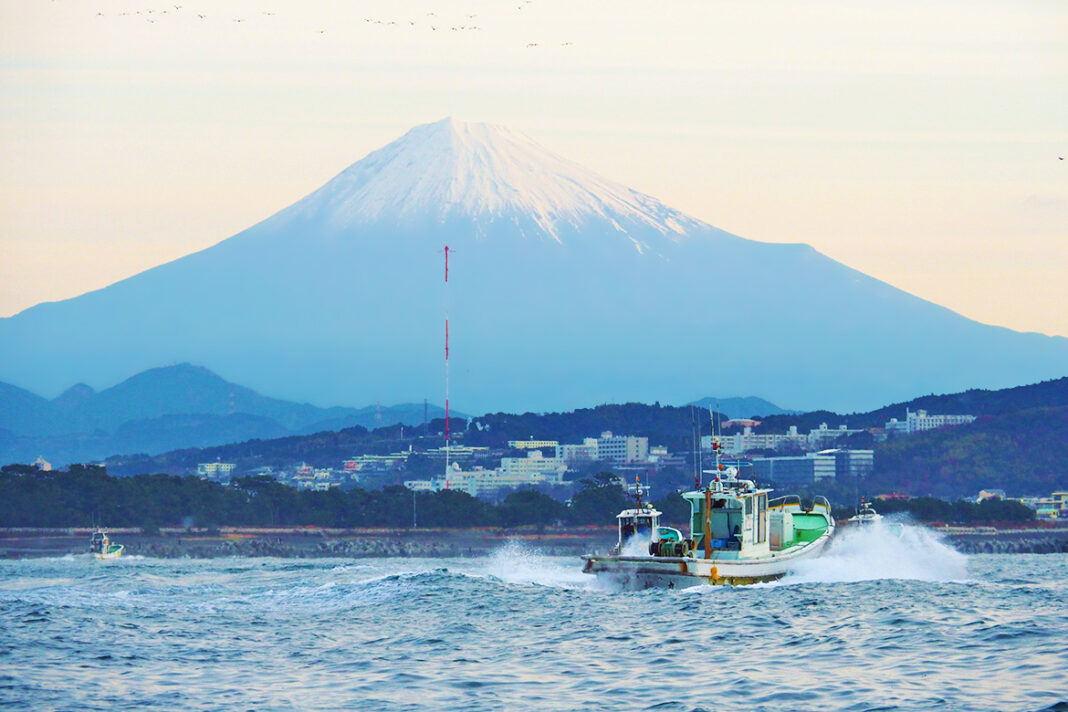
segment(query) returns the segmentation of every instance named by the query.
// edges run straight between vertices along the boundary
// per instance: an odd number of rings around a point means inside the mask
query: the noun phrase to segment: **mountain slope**
[[[794,415],[796,411],[786,410],[762,398],[750,396],[724,398],[706,397],[687,404],[704,409],[712,408],[731,418],[739,418],[760,417],[772,415]]]
[[[412,426],[422,425],[424,417],[440,417],[444,410],[434,405],[407,404],[389,407],[323,408],[265,397],[249,389],[226,381],[205,368],[183,364],[144,371],[98,393],[80,383],[51,401],[0,382],[0,462],[29,461],[41,454],[55,464],[95,460],[118,453],[155,453],[179,448],[198,447],[359,426],[370,427],[400,423]]]
[[[354,165],[301,201],[220,244],[72,300],[40,305],[0,322],[0,377],[40,392],[55,393],[75,379],[99,387],[131,373],[178,361],[201,362],[223,377],[282,398],[316,403],[439,400],[443,392],[443,314],[449,311],[452,400],[468,412],[551,409],[622,400],[688,402],[699,392],[751,392],[798,406],[856,410],[905,398],[914,393],[1004,386],[1065,375],[1068,370],[1068,339],[1015,332],[974,322],[837,263],[806,246],[750,242],[704,224],[551,154],[505,128],[447,121],[420,127]],[[446,297],[441,250],[447,243],[453,249]]]

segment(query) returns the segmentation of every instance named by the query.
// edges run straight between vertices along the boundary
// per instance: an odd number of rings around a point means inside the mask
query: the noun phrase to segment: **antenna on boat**
[[[713,434],[712,437],[712,446],[715,457],[716,480],[720,477],[719,472],[724,469],[720,460],[721,448],[719,440],[718,413],[718,401],[717,399],[715,411],[710,404],[709,408]]]
[[[693,443],[692,459],[694,471],[694,483],[695,489],[700,489],[701,485],[701,477],[697,454],[699,445],[696,439],[696,420],[694,412],[694,408],[691,404],[691,435]]]
[[[700,473],[703,471],[703,457],[702,436],[701,419],[697,417],[696,422],[697,429],[696,434],[697,450],[696,454],[697,458],[697,472]]]

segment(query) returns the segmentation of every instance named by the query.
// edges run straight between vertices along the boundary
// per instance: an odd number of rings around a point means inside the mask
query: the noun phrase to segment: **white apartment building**
[[[407,451],[388,455],[361,455],[355,456],[343,462],[343,469],[349,473],[355,473],[363,471],[388,471],[402,467],[411,453]]]
[[[865,432],[861,429],[850,429],[845,424],[832,429],[825,423],[821,423],[819,427],[811,430],[805,435],[798,432],[797,426],[790,426],[788,432],[784,434],[767,433],[769,434],[754,433],[752,426],[745,426],[741,433],[717,436],[724,454],[737,455],[753,450],[770,449],[777,450],[788,445],[793,445],[802,450],[813,450],[833,444],[839,438],[856,433]],[[713,442],[713,436],[702,436],[701,443],[703,450],[710,450]]]
[[[229,478],[232,473],[236,468],[236,464],[232,463],[213,462],[207,463],[198,463],[196,472],[198,476],[202,478]]]
[[[804,450],[809,444],[808,436],[799,434],[796,426],[790,426],[787,434],[762,434],[754,433],[752,426],[745,426],[742,432],[729,435],[716,436],[725,454],[735,455],[754,450],[767,449],[778,449],[787,444],[794,444]],[[702,450],[712,450],[713,436],[702,436],[701,444]]]
[[[490,469],[476,467],[470,470],[461,470],[458,463],[451,465],[447,483],[445,477],[436,477],[429,480],[410,480],[404,482],[405,487],[417,491],[439,491],[446,488],[463,491],[474,496],[490,493],[499,489],[546,484],[562,484],[567,467],[561,458],[545,458],[540,451],[533,450],[524,458],[503,458],[500,468]]]
[[[561,478],[568,467],[562,458],[546,458],[539,450],[530,450],[525,458],[519,458],[505,457],[501,459],[500,471],[505,479],[521,481],[534,475],[542,475],[559,473]]]
[[[597,460],[609,462],[624,463],[646,462],[648,458],[649,448],[647,437],[628,436],[616,436],[610,431],[604,431],[597,440]]]
[[[582,444],[568,444],[558,445],[556,449],[556,457],[567,462],[586,462],[593,461],[598,459],[598,442],[596,438],[585,438]]]
[[[535,440],[531,438],[528,440],[512,440],[508,441],[508,447],[514,449],[529,449],[554,448],[560,447],[558,441],[552,440]]]
[[[845,436],[858,433],[865,432],[863,429],[850,429],[847,425],[843,424],[834,429],[828,427],[827,423],[821,423],[819,427],[809,431],[808,438],[808,444],[810,448],[818,448],[833,444],[838,439]]]
[[[906,418],[904,422],[893,418],[887,423],[885,428],[888,433],[895,432],[901,434],[909,434],[947,427],[952,427],[975,422],[976,416],[972,415],[929,414],[926,410],[920,409],[914,412],[906,408]]]

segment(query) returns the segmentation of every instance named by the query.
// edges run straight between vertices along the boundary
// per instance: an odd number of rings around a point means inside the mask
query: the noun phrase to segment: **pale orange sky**
[[[1068,337],[1068,161],[1057,160],[1068,153],[1068,8],[1063,2],[714,2],[399,0],[388,3],[253,0],[195,3],[124,0],[0,1],[0,317],[38,303],[71,297],[225,239],[300,198],[361,157],[417,124],[447,117],[512,125],[555,152],[726,230],[754,240],[808,243],[835,259],[979,321]]]

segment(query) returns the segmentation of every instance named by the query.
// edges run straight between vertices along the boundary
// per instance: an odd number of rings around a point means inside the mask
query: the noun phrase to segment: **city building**
[[[199,477],[206,479],[217,479],[215,480],[229,479],[231,475],[236,468],[236,464],[232,463],[213,462],[207,463],[198,463],[196,472]]]
[[[1068,519],[1068,491],[1058,491],[1053,493],[1048,497],[1032,497],[1022,498],[1017,500],[1035,511],[1037,519],[1048,520]]]
[[[724,454],[737,455],[756,450],[779,450],[786,446],[792,445],[802,450],[806,449],[809,443],[808,436],[799,434],[796,426],[790,426],[787,433],[771,433],[765,434],[753,432],[753,426],[745,426],[741,432],[728,435],[713,436],[709,435],[701,437],[701,446],[704,451],[710,451],[714,441],[718,441]]]
[[[559,458],[544,458],[539,450],[529,451],[527,458],[503,458],[501,467],[492,469],[477,467],[467,470],[461,469],[459,463],[453,463],[450,467],[448,478],[438,476],[427,480],[409,480],[404,482],[404,486],[414,491],[439,491],[445,489],[463,491],[473,496],[482,496],[491,495],[503,489],[530,486],[563,484],[563,476],[567,468]]]
[[[817,454],[835,457],[835,477],[847,476],[859,480],[871,474],[874,469],[874,450],[857,450],[840,448],[822,451]]]
[[[669,452],[666,446],[659,445],[657,446],[651,446],[649,450],[648,463],[656,468],[675,467],[683,468],[687,466],[687,461],[685,456],[680,454],[673,454]]]
[[[342,466],[344,471],[351,474],[377,472],[389,472],[399,470],[407,463],[407,459],[413,453],[409,452],[392,453],[388,455],[359,455],[344,461]]]
[[[808,438],[808,447],[816,449],[832,446],[840,438],[853,434],[867,432],[862,429],[851,429],[846,425],[840,425],[835,430],[828,427],[827,423],[821,423],[819,427],[809,431]]]
[[[929,414],[925,409],[920,409],[914,412],[906,408],[906,418],[904,422],[892,417],[885,427],[885,431],[889,434],[909,434],[947,427],[953,427],[974,422],[977,416],[972,415],[959,415]]]
[[[621,463],[647,462],[649,449],[647,437],[627,436],[616,436],[610,431],[604,431],[597,440],[597,452],[596,459],[600,461]]]
[[[490,451],[490,447],[474,446],[450,445],[449,448],[442,447],[434,449],[428,449],[423,454],[427,457],[433,460],[444,460],[448,455],[450,462],[468,460],[478,457],[483,457],[489,455]]]
[[[593,461],[598,459],[598,442],[596,438],[585,438],[582,444],[568,444],[558,445],[556,449],[556,457],[562,459],[568,463],[585,462]]]
[[[752,460],[754,477],[761,483],[772,482],[779,484],[802,484],[815,482],[826,479],[835,479],[835,456],[810,453],[804,456],[787,456],[767,458],[756,458]]]
[[[505,457],[501,459],[500,471],[503,478],[510,481],[514,480],[523,484],[533,476],[537,475],[542,476],[559,474],[558,481],[562,481],[562,475],[567,469],[566,463],[560,458],[547,458],[538,450],[527,451],[527,457],[521,458]]]
[[[529,449],[556,448],[560,447],[558,441],[552,440],[536,440],[532,437],[528,440],[512,440],[507,443],[509,448],[516,449]]]

